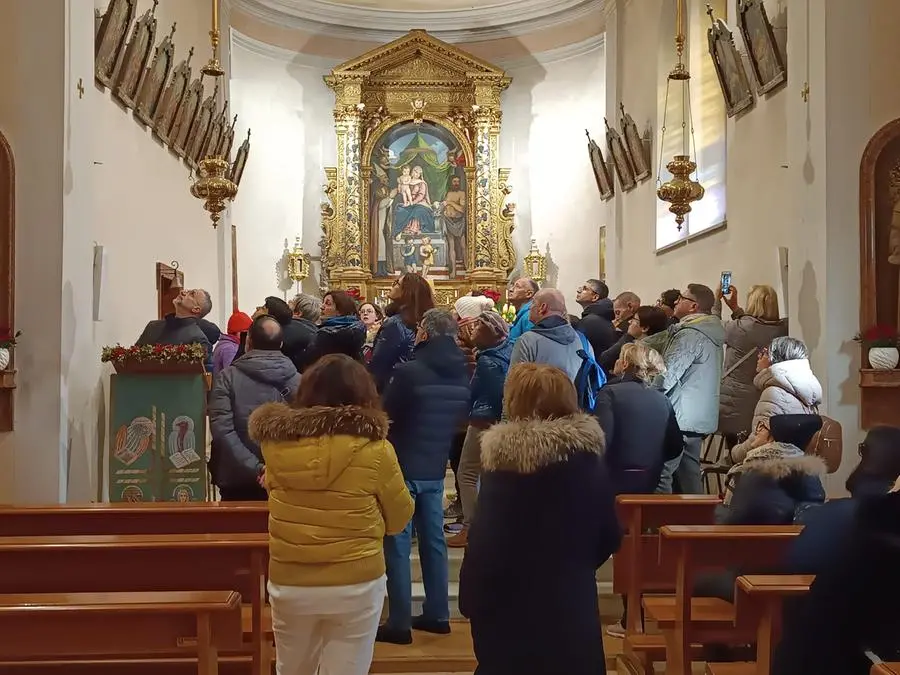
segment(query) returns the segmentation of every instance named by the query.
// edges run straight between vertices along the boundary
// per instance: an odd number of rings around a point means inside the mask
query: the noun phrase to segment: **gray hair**
[[[291,305],[292,312],[307,320],[314,323],[319,320],[321,312],[321,302],[316,298],[307,294],[300,293],[292,300]]]
[[[204,318],[206,316],[211,312],[212,308],[212,303],[210,293],[204,289],[200,289],[203,294],[203,300],[200,306],[200,318]]]
[[[770,362],[773,364],[787,361],[808,359],[809,355],[808,349],[804,342],[798,339],[784,336],[773,339],[768,348]]]
[[[427,335],[429,339],[443,336],[455,338],[458,333],[458,324],[450,312],[440,309],[431,309],[425,312],[420,323],[421,327]]]

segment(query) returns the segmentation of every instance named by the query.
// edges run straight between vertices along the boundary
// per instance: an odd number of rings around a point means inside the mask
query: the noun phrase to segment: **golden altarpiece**
[[[498,167],[501,114],[500,97],[511,81],[504,71],[435,38],[419,29],[337,67],[324,79],[335,94],[334,120],[337,139],[337,166],[325,168],[327,201],[322,205],[322,283],[333,288],[357,289],[366,298],[384,300],[394,280],[407,271],[421,272],[432,283],[438,304],[445,306],[475,288],[504,286],[517,260],[511,237],[516,205],[507,202],[509,170]]]

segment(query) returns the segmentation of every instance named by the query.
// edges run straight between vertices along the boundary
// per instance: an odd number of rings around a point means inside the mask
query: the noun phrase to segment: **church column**
[[[869,115],[869,102],[874,92],[870,84],[870,16],[873,0],[850,3],[822,3],[811,0],[788,3],[788,153],[793,212],[789,253],[789,303],[791,334],[803,339],[811,350],[811,365],[824,386],[824,412],[841,423],[844,431],[844,460],[839,472],[828,479],[831,494],[840,492],[847,475],[855,465],[859,409],[858,373],[860,349],[850,340],[858,327],[859,305],[859,282],[858,187],[860,158],[869,136],[876,130]]]
[[[347,269],[360,271],[359,280],[363,280],[363,255],[361,225],[362,219],[361,180],[361,118],[362,112],[361,83],[349,80],[344,83],[338,96],[339,103],[334,112],[337,138],[337,153],[342,159],[338,162],[337,193],[336,210],[341,232],[337,251],[331,254],[339,261],[339,266]]]
[[[475,81],[475,172],[475,232],[473,281],[483,276],[485,282],[490,282],[490,274],[485,274],[499,257],[497,246],[498,236],[493,230],[494,219],[492,215],[499,212],[503,205],[499,203],[500,193],[492,194],[492,186],[497,186],[499,179],[499,137],[501,118],[499,91],[492,77]]]
[[[619,58],[622,12],[619,7],[621,0],[606,0],[604,7],[606,31],[604,48],[605,62],[605,115],[610,120],[618,120],[620,98]],[[621,289],[621,279],[619,263],[621,256],[621,228],[622,224],[620,204],[622,197],[617,184],[615,197],[602,204],[601,216],[606,215],[600,222],[606,226],[606,283],[613,289]],[[601,126],[597,126],[597,140],[603,150],[604,157],[608,159]],[[611,171],[612,181],[616,181],[615,175]]]

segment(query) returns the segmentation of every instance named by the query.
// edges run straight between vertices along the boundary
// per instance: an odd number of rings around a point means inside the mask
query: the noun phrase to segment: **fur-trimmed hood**
[[[266,466],[266,480],[272,495],[283,489],[306,491],[330,489],[349,469],[380,462],[385,450],[375,448],[385,445],[388,425],[387,415],[379,411],[352,406],[297,409],[278,403],[272,403],[259,407],[250,417],[250,431],[252,438],[260,444]]]
[[[595,417],[585,414],[584,413],[551,420],[528,419],[498,424],[485,431],[481,439],[482,451],[482,467],[489,471],[506,471],[523,474],[532,474],[553,464],[564,462],[573,454],[579,452],[588,452],[601,455],[605,448],[605,437]]]
[[[797,447],[789,444],[772,442],[761,446],[749,452],[743,463],[734,466],[731,473],[736,473],[752,471],[768,476],[776,480],[784,479],[793,473],[797,473],[821,478],[827,474],[827,466],[821,457],[803,454]]]
[[[330,407],[314,407],[303,409],[293,408],[283,403],[270,403],[261,406],[251,414],[249,425],[251,437],[259,443],[266,441],[289,441],[301,438],[310,438],[339,435],[355,436],[374,441],[387,438],[388,424],[387,415],[381,411],[354,406]]]

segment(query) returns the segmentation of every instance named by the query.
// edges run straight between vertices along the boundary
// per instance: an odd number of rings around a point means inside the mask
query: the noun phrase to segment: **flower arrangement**
[[[886,348],[897,347],[900,340],[900,336],[895,328],[883,324],[879,324],[871,327],[855,335],[853,340],[869,348]]]
[[[481,288],[480,291],[482,295],[491,299],[495,304],[499,303],[501,296],[499,292],[493,289],[489,288]]]
[[[503,318],[507,323],[511,324],[515,323],[517,311],[513,305],[509,303],[505,303],[500,312],[500,313]]]
[[[206,349],[198,343],[178,345],[168,345],[158,344],[126,347],[119,344],[102,348],[101,361],[115,363],[133,362],[159,364],[202,364],[206,358]]]
[[[17,343],[17,339],[22,335],[22,331],[13,332],[12,328],[6,327],[0,327],[0,348],[7,349],[13,348]]]
[[[345,292],[358,304],[362,304],[365,300],[364,296],[362,296],[359,288],[355,287],[352,287],[345,290]]]

